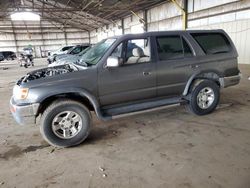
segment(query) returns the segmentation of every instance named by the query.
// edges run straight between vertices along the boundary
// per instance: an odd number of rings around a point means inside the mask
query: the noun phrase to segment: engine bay
[[[78,70],[79,69],[72,65],[67,64],[65,65],[59,66],[46,68],[37,70],[29,73],[17,81],[17,85],[21,85],[22,83],[26,83],[31,81],[34,80],[42,78],[49,77],[62,74],[78,71]]]

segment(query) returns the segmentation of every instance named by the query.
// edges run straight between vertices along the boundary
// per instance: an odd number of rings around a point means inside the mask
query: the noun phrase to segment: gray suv
[[[10,101],[10,108],[14,117],[19,124],[24,124],[40,122],[41,134],[49,144],[60,147],[67,147],[79,144],[85,140],[89,134],[91,125],[91,110],[102,120],[109,120],[136,112],[152,109],[168,105],[181,103],[187,107],[190,112],[199,115],[209,114],[214,110],[219,102],[220,94],[220,89],[238,84],[241,78],[237,60],[238,55],[234,45],[226,33],[222,30],[210,30],[200,31],[194,30],[192,31],[179,31],[151,32],[140,34],[130,34],[106,39],[95,45],[83,55],[82,60],[77,63],[42,69],[31,72],[18,80],[13,90],[13,95]]]

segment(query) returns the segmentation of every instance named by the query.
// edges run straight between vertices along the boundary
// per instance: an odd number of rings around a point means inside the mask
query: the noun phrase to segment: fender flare
[[[93,95],[88,91],[84,89],[80,88],[59,88],[57,89],[55,91],[55,89],[47,95],[39,99],[40,103],[42,103],[42,102],[50,97],[52,97],[58,95],[77,94],[82,97],[85,98],[87,98],[94,108],[94,112],[95,111],[97,116],[99,119],[104,121],[112,119],[112,118],[108,116],[104,116],[101,111],[99,102],[98,101],[94,95]]]
[[[189,78],[187,82],[184,90],[182,94],[184,96],[186,96],[188,93],[189,89],[191,86],[193,82],[198,76],[198,75],[202,74],[211,73],[215,74],[219,77],[217,78],[221,78],[222,77],[220,73],[218,71],[212,70],[207,70],[205,71],[199,71],[195,73]],[[205,77],[204,77],[205,79],[207,78]],[[220,81],[219,79],[218,81]]]

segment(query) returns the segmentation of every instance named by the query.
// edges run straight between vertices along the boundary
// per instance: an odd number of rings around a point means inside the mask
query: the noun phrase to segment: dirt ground
[[[44,142],[39,132],[39,127],[30,125],[20,126],[15,123],[9,111],[9,101],[15,80],[33,68],[21,68],[14,62],[0,63],[0,187],[21,187],[25,188],[44,187],[75,187],[87,188],[100,187],[111,188],[116,187],[139,188],[240,188],[250,188],[250,81],[248,77],[250,73],[250,65],[240,65],[243,76],[241,84],[237,86],[223,90],[221,96],[221,102],[215,113],[201,117],[192,115],[186,112],[183,106],[176,107],[106,122],[99,122],[94,115],[94,124],[91,134],[87,140],[77,147],[66,149],[55,149]],[[35,68],[46,67],[46,60],[36,60]]]

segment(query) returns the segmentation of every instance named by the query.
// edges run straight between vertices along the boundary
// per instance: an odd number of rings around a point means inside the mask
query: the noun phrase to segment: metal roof
[[[80,29],[90,31],[101,27],[107,24],[115,23],[113,22],[118,19],[131,14],[131,11],[135,12],[138,11],[148,9],[148,8],[163,2],[167,0],[62,0],[58,1],[54,0],[0,0],[0,19],[2,20],[9,19],[10,14],[17,11],[31,11],[40,15],[42,19],[47,20],[58,23],[64,27],[69,26]]]

